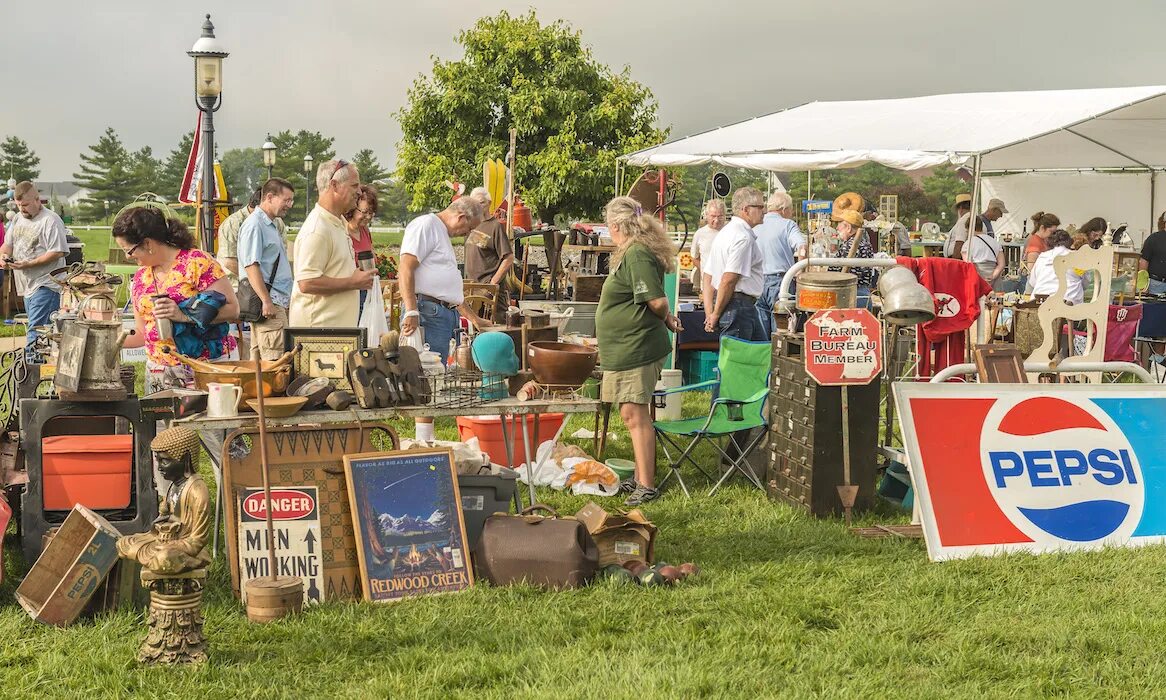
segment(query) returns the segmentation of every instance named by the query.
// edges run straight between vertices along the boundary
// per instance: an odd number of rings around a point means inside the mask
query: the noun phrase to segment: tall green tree
[[[384,222],[403,225],[419,211],[412,208],[412,198],[407,189],[397,180],[390,179],[378,186],[378,219]]]
[[[84,212],[90,218],[101,218],[104,214],[106,201],[112,214],[131,201],[135,194],[131,158],[116,131],[109,126],[95,145],[90,146],[89,152],[80,154],[81,165],[80,172],[73,175],[78,185],[90,191],[89,197],[84,200]]]
[[[304,196],[305,174],[303,168],[304,156],[310,153],[313,157],[312,171],[308,175],[312,184],[312,197],[317,196],[314,182],[316,168],[323,162],[335,158],[334,138],[325,136],[318,132],[302,130],[295,133],[285,130],[274,136],[272,142],[277,146],[277,155],[276,164],[273,169],[273,175],[287,180],[295,186],[297,202]]]
[[[934,169],[932,173],[922,179],[921,184],[923,191],[931,200],[931,209],[923,219],[927,220],[950,224],[954,223],[954,204],[956,195],[965,193],[971,194],[971,183],[963,178],[960,172],[950,166],[941,166]]]
[[[354,155],[352,161],[359,171],[362,183],[374,185],[379,188],[389,179],[391,172],[383,168],[373,151],[367,148],[359,151]]]
[[[160,166],[156,193],[168,201],[177,201],[184,176],[190,150],[193,143],[194,134],[193,129],[184,135],[175,149],[170,152]]]
[[[135,195],[147,192],[156,192],[159,182],[160,161],[154,157],[151,147],[146,146],[129,155],[129,172],[131,192]]]
[[[12,178],[18,181],[35,180],[40,174],[39,166],[40,159],[24,140],[14,136],[9,136],[0,143],[0,179]]]
[[[242,205],[246,204],[254,190],[261,186],[266,179],[266,169],[263,165],[262,151],[258,148],[250,147],[230,149],[225,152],[220,160],[229,196],[231,200]]]
[[[544,220],[551,221],[557,216],[597,216],[606,200],[612,196],[615,160],[620,154],[659,142],[667,133],[656,128],[657,104],[649,89],[632,79],[627,69],[617,73],[597,62],[577,31],[564,21],[542,24],[533,10],[517,17],[505,12],[478,20],[473,27],[457,35],[465,56],[455,61],[434,60],[431,76],[418,76],[408,93],[409,103],[396,114],[404,135],[398,146],[398,174],[411,194],[413,209],[448,203],[450,191],[443,182],[455,178],[471,186],[479,184],[484,160],[504,157],[509,149],[508,129],[517,129],[516,182],[522,197]]]

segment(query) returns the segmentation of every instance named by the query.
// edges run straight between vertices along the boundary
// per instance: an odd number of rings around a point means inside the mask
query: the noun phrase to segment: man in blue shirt
[[[293,283],[293,275],[286,251],[286,243],[275,222],[287,214],[294,202],[294,188],[287,180],[273,177],[262,186],[260,204],[243,223],[239,231],[237,251],[239,268],[246,274],[252,287],[263,302],[262,309],[264,320],[251,324],[251,358],[267,360],[277,360],[284,352],[283,332],[288,323],[288,312]]]
[[[791,196],[784,192],[773,192],[767,200],[767,211],[761,224],[757,225],[754,229],[763,258],[764,286],[762,295],[758,298],[757,306],[767,338],[773,331],[773,311],[784,275],[794,263],[795,256],[799,258],[804,257],[806,240],[793,217],[793,205]]]

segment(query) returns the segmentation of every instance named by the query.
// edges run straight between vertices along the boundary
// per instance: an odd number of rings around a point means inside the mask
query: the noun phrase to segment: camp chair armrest
[[[764,388],[759,390],[749,397],[742,400],[734,400],[721,397],[714,400],[713,405],[727,405],[734,404],[739,405],[752,404],[765,398],[768,392],[768,388]]]
[[[654,391],[653,396],[661,396],[692,391],[707,391],[719,385],[719,380],[708,380],[697,384],[687,385],[661,390]]]

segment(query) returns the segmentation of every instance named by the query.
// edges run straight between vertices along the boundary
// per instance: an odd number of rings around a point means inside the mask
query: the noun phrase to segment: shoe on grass
[[[642,505],[658,498],[660,494],[658,489],[637,484],[632,492],[625,501],[625,505],[634,507]]]
[[[632,476],[619,482],[618,487],[618,492],[630,494],[630,493],[634,492],[638,484],[634,476]]]

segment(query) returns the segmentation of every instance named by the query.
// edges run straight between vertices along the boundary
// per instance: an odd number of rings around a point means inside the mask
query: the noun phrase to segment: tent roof
[[[1166,167],[1166,85],[1118,88],[951,94],[909,98],[858,101],[814,102],[705,132],[622,156],[632,166],[679,166],[716,162],[727,166],[779,171],[855,167],[871,161],[906,171],[948,163],[961,164],[980,154],[982,171]]]

